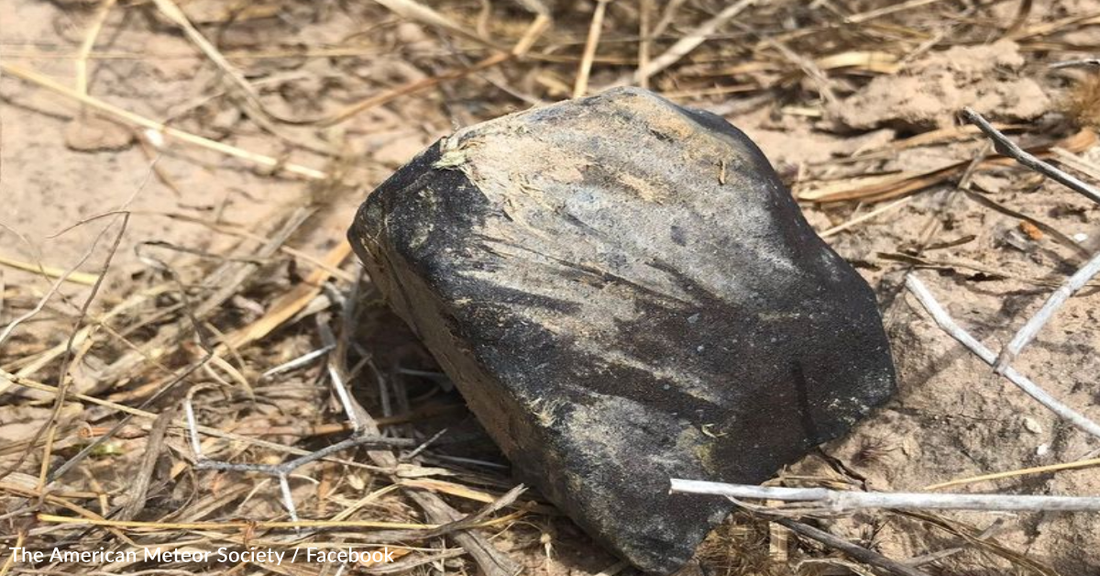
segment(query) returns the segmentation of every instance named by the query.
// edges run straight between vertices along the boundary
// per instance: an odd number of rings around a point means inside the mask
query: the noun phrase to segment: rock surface
[[[814,233],[762,154],[746,136],[717,116],[677,106],[645,90],[617,89],[597,96],[526,111],[468,128],[430,147],[374,191],[360,209],[349,237],[372,278],[394,308],[425,342],[524,481],[533,484],[603,545],[645,571],[664,575],[684,566],[705,534],[728,514],[732,505],[722,500],[668,494],[669,477],[759,484],[818,444],[841,435],[894,392],[893,366],[874,296],[861,277]]]

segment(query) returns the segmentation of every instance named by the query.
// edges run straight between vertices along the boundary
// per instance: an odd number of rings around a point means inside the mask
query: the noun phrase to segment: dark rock
[[[842,434],[894,391],[893,366],[873,293],[859,275],[815,234],[759,149],[742,133],[715,115],[679,107],[643,89],[617,89],[598,96],[526,111],[468,128],[435,144],[381,185],[361,207],[349,237],[377,286],[432,351],[523,480],[534,485],[601,543],[646,572],[669,573],[684,565],[709,529],[726,517],[732,505],[724,500],[667,494],[670,476],[758,484],[820,443]]]

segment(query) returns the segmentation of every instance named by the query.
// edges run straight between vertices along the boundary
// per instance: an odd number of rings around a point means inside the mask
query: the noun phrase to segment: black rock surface
[[[433,145],[376,189],[360,209],[349,235],[353,246],[389,303],[425,342],[524,481],[534,485],[603,545],[646,572],[666,574],[683,566],[707,532],[727,515],[732,505],[720,499],[668,494],[670,477],[759,484],[815,446],[840,435],[894,392],[892,361],[873,293],[859,275],[815,234],[759,149],[741,132],[715,115],[679,107],[643,89],[617,89],[592,97],[525,111],[468,128]]]

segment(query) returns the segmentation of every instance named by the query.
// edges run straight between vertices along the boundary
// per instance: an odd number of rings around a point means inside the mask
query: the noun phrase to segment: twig
[[[402,459],[407,461],[415,458],[446,433],[449,429],[444,428],[423,442],[412,451],[403,457]]]
[[[1056,62],[1049,65],[1050,69],[1060,69],[1074,67],[1100,67],[1100,58],[1088,58],[1086,59],[1081,59]]]
[[[857,24],[901,11],[907,10],[939,2],[940,0],[910,0],[907,2],[895,3],[891,3],[881,8],[876,9],[843,18],[846,24]]]
[[[229,261],[223,264],[206,276],[204,284],[214,291],[189,314],[199,320],[203,320],[236,294],[240,288],[260,267],[251,263]],[[139,365],[180,341],[189,327],[198,330],[196,322],[181,321],[162,327],[158,334],[144,344],[141,349],[128,351],[106,368],[102,374],[103,381],[110,382],[127,376]],[[267,242],[256,250],[255,257],[261,260],[270,258],[285,242],[315,211],[314,207],[292,207],[289,214],[268,234]],[[235,339],[232,344],[239,348],[242,344]]]
[[[1100,511],[1100,497],[996,494],[961,494],[845,491],[822,488],[803,488],[773,487],[679,479],[672,479],[670,493],[710,495],[737,498],[777,500],[785,502],[800,502],[829,514],[849,513],[860,510],[887,508],[924,510],[928,509],[994,511],[1040,511],[1091,512]]]
[[[919,279],[913,274],[908,274],[905,284],[909,290],[933,317],[938,326],[992,367],[997,361],[997,355],[956,324]],[[1019,388],[1053,412],[1093,436],[1100,437],[1100,426],[1083,415],[1075,411],[1054,398],[1039,386],[1010,366],[1005,366],[1001,374]]]
[[[327,345],[307,353],[294,359],[274,367],[262,373],[259,378],[261,380],[267,379],[279,374],[290,371],[308,364],[318,358],[323,356],[335,348],[335,345]]]
[[[333,355],[328,358],[327,369],[331,383],[345,413],[355,431],[360,430],[361,425],[356,411],[353,406],[336,359]],[[323,346],[331,346],[334,350],[338,348],[335,338],[327,323],[326,315],[317,315],[317,323]]]
[[[65,280],[89,259],[96,249],[100,237],[97,236],[95,241],[76,263],[62,274],[58,276],[47,292],[39,300],[35,307],[7,324],[2,332],[0,332],[0,348],[2,348],[4,343],[10,336],[17,326],[40,312],[57,291]]]
[[[589,28],[584,50],[578,71],[573,91],[572,98],[582,98],[588,91],[588,82],[593,62],[600,38],[607,5],[610,0],[596,0],[596,5]]]
[[[53,524],[68,524],[100,526],[136,530],[151,530],[155,531],[172,530],[213,530],[234,529],[243,530],[301,528],[356,528],[379,529],[421,530],[431,530],[439,526],[431,524],[403,523],[352,520],[336,521],[315,520],[311,521],[222,521],[200,522],[163,522],[129,521],[105,519],[81,518],[48,514],[38,514],[37,521]]]
[[[686,36],[678,41],[658,57],[654,59],[644,68],[639,68],[634,74],[633,79],[635,83],[640,83],[642,79],[650,77],[674,64],[703,43],[723,25],[734,17],[753,4],[756,0],[741,0],[728,6],[713,17],[700,25]]]
[[[983,117],[967,106],[961,114],[966,121],[979,127],[982,132],[993,141],[996,150],[999,154],[1013,158],[1020,164],[1056,181],[1089,198],[1095,202],[1100,203],[1100,191],[1074,176],[1067,173],[1048,163],[1043,161],[1020,147],[995,128]]]
[[[14,563],[16,556],[14,549],[11,554],[0,568],[0,576],[6,576],[9,572]],[[19,530],[13,548],[18,549],[22,548],[26,538],[26,530]]]
[[[455,531],[451,536],[474,560],[486,576],[516,576],[521,570],[520,566],[497,550],[490,541],[477,532],[465,530]],[[405,494],[422,509],[430,521],[445,524],[460,520],[462,515],[439,496],[431,492],[419,490],[408,490]],[[345,332],[337,343],[337,348],[330,354],[330,361],[339,374],[346,374],[346,358],[349,334]],[[361,423],[363,434],[380,435],[378,423],[368,412],[352,399],[352,407]],[[392,452],[384,450],[373,450],[366,452],[373,463],[381,468],[389,470],[395,469],[398,464],[398,459]],[[390,479],[396,483],[401,481],[395,476]]]
[[[471,32],[469,28],[462,26],[432,8],[411,0],[373,0],[398,15],[404,18],[421,22],[437,27],[495,49],[501,48],[490,40]]]
[[[103,0],[93,18],[92,23],[79,50],[75,63],[76,75],[76,92],[86,96],[88,92],[88,57],[110,12],[118,0]]]
[[[644,69],[648,66],[652,47],[651,24],[652,13],[654,8],[653,4],[653,0],[639,0],[639,33],[638,56],[638,70]],[[649,76],[643,76],[639,78],[639,87],[649,89]]]
[[[232,81],[233,85],[240,91],[248,102],[259,111],[266,112],[258,94],[245,78],[243,74],[225,58],[217,48],[199,32],[180,8],[171,0],[153,0],[154,4],[160,12],[177,26],[182,29],[184,33],[215,66]]]
[[[676,15],[686,0],[669,0],[665,6],[661,16],[656,23],[650,33],[651,38],[661,37],[672,23]]]
[[[975,483],[1027,475],[1048,473],[1066,470],[1100,466],[1100,459],[1094,458],[1070,462],[1048,465],[968,477],[926,486],[922,489],[933,490]]]
[[[198,429],[190,393],[184,403],[191,447],[195,457],[195,468],[199,470],[208,470],[263,473],[274,477],[278,480],[283,503],[293,523],[299,521],[298,515],[289,484],[288,477],[294,470],[306,465],[326,458],[341,451],[362,446],[373,448],[415,447],[419,443],[413,439],[387,438],[379,436],[357,435],[321,449],[303,455],[276,465],[247,463],[232,463],[209,459],[204,456],[198,434]]]
[[[13,76],[74,100],[124,121],[162,134],[184,142],[248,161],[272,169],[280,169],[287,172],[312,179],[322,180],[327,178],[327,174],[319,170],[285,162],[273,157],[255,153],[186,132],[149,119],[87,95],[82,94],[36,72],[10,64],[0,64],[0,72]]]
[[[876,552],[860,546],[821,530],[800,522],[785,518],[780,518],[773,521],[802,536],[816,540],[828,546],[841,551],[852,558],[871,566],[902,576],[929,576],[925,572],[888,558]]]
[[[195,427],[198,431],[205,435],[241,443],[278,452],[300,456],[310,454],[304,450],[239,434],[226,432],[213,428],[194,424],[194,414],[192,413],[189,420],[185,419],[183,423],[174,423],[179,427],[185,430]],[[68,395],[71,400],[104,407],[132,417],[154,420],[158,414],[80,393],[73,392]],[[54,394],[58,392],[56,387],[0,370],[0,383],[10,384]],[[342,465],[374,470],[378,468],[366,464],[349,460],[333,458],[329,460]],[[273,432],[289,434],[296,434],[296,431],[280,431],[272,428]]]
[[[1053,156],[1063,165],[1082,173],[1096,181],[1100,181],[1100,164],[1089,160],[1068,150],[1056,146],[1049,149]]]
[[[918,566],[942,560],[949,557],[969,549],[968,547],[962,546],[954,546],[907,559],[905,563],[911,566]],[[1004,523],[1005,518],[998,518],[979,534],[973,538],[979,542],[983,542],[992,537]]]
[[[911,201],[916,196],[907,196],[900,199],[853,218],[843,223],[822,231],[819,235],[824,238],[834,235],[855,225],[879,215],[883,213],[900,207]]]
[[[301,147],[324,156],[333,156],[332,151],[321,145],[310,142],[303,142],[286,133],[272,122],[273,119],[288,124],[309,124],[315,120],[302,120],[283,117],[268,110],[261,99],[259,94],[240,71],[196,28],[178,5],[172,0],[152,0],[158,10],[167,18],[180,28],[191,41],[229,80],[229,87],[242,96],[242,111],[260,127],[289,145]]]
[[[111,221],[102,229],[96,239],[96,243],[118,221],[119,229],[112,242],[96,280],[82,304],[67,341],[58,376],[57,393],[54,398],[51,413],[39,436],[44,430],[46,439],[41,460],[38,488],[42,492],[56,476],[50,474],[53,445],[57,433],[58,425],[68,392],[73,380],[70,375],[73,364],[80,362],[83,354],[90,347],[82,347],[83,352],[75,353],[76,342],[82,331],[82,325],[88,316],[91,305],[98,294],[127,230],[131,215],[126,209],[146,187],[153,173],[152,167],[159,158],[155,158],[152,162],[149,170],[142,182],[124,202],[120,208],[122,212],[112,217]]]
[[[298,457],[276,465],[264,464],[222,462],[206,458],[201,451],[201,446],[198,442],[197,426],[192,424],[193,410],[188,399],[187,406],[189,417],[189,433],[193,450],[197,448],[195,469],[263,473],[275,476],[285,476],[306,465],[326,458],[341,451],[356,447],[379,448],[412,448],[421,444],[416,440],[412,439],[375,436],[357,436],[346,439],[321,449]]]
[[[139,466],[127,491],[127,501],[118,514],[119,519],[127,520],[134,519],[145,507],[148,489],[159,457],[162,450],[167,429],[175,418],[176,410],[170,409],[158,416],[151,426],[144,453]]]
[[[1009,343],[1002,350],[998,356],[993,368],[999,373],[1004,373],[1008,366],[1027,345],[1036,337],[1038,333],[1064,303],[1075,293],[1086,285],[1094,277],[1100,273],[1100,253],[1098,253],[1082,267],[1051,295],[1039,311],[1020,329]]]
[[[548,16],[539,13],[528,27],[524,34],[511,51],[500,51],[485,58],[471,66],[459,68],[431,77],[410,82],[352,104],[328,117],[310,122],[325,126],[331,126],[345,121],[363,112],[436,86],[441,83],[462,78],[474,73],[491,68],[514,58],[520,57],[526,54],[551,21]]]
[[[36,273],[49,278],[59,278],[65,276],[65,281],[89,286],[95,283],[98,277],[93,274],[75,271],[71,271],[67,275],[65,270],[55,267],[21,261],[1,256],[0,257],[0,266],[5,266],[29,272]]]

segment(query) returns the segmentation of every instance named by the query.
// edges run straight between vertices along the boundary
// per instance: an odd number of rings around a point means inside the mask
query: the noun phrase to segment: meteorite
[[[729,501],[667,494],[671,477],[758,484],[820,443],[837,437],[891,396],[894,386],[893,365],[873,292],[857,273],[816,235],[762,153],[743,133],[716,115],[675,105],[649,91],[627,88],[513,114],[461,130],[426,150],[368,195],[348,235],[375,285],[432,352],[523,480],[535,486],[596,540],[643,571],[664,575],[684,566],[708,531],[731,511]]]

